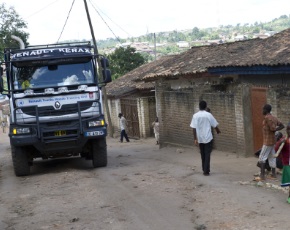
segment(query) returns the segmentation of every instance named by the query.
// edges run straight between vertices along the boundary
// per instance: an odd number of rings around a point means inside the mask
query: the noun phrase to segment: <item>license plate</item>
[[[87,132],[86,131],[85,136],[97,136],[102,135],[105,133],[102,131],[93,131],[89,132]]]
[[[56,136],[65,136],[66,135],[66,131],[62,130],[57,130],[59,131],[55,131],[54,134]]]

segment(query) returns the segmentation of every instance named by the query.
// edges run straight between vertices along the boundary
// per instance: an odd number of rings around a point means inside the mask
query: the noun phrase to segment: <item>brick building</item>
[[[156,117],[155,86],[155,82],[145,82],[141,80],[145,75],[149,75],[163,63],[170,57],[162,57],[162,58],[155,62],[145,64],[110,83],[106,86],[108,98],[108,105],[115,137],[120,133],[118,113],[122,112],[123,113],[128,122],[128,133],[130,138],[145,138],[153,136],[153,130],[151,126]]]
[[[189,126],[193,113],[198,112],[198,104],[201,99],[206,100],[211,111],[218,121],[222,134],[215,136],[214,145],[216,149],[232,152],[242,156],[249,156],[262,146],[262,139],[261,124],[263,119],[262,108],[266,102],[272,105],[272,112],[286,125],[290,120],[290,86],[290,40],[290,28],[266,39],[255,39],[222,44],[214,46],[208,46],[194,47],[181,54],[167,57],[142,66],[119,79],[120,82],[114,82],[109,85],[111,96],[111,106],[119,101],[127,97],[142,98],[141,93],[149,92],[154,86],[147,88],[149,83],[155,83],[156,112],[160,122],[160,141],[161,147],[170,144],[193,145],[192,130]],[[139,117],[147,112],[146,108],[137,104]],[[139,124],[147,128],[151,121],[144,123],[139,118]],[[130,78],[130,82],[124,80]]]

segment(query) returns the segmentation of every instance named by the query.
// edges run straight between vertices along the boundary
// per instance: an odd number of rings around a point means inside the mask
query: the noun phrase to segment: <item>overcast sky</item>
[[[259,22],[267,22],[282,15],[290,15],[290,0],[243,0],[239,1],[235,0],[187,0],[169,1],[159,0],[101,0],[87,0],[96,39],[102,39],[111,38],[117,36],[123,38],[140,36],[149,33],[189,29],[196,27],[200,28],[213,27],[220,25],[232,25]],[[8,7],[13,6],[22,19],[28,23],[29,43],[32,45],[54,43],[58,41],[78,39],[90,39],[91,37],[83,0],[75,0],[73,7],[69,15],[73,0],[2,0]],[[63,31],[66,20],[68,21]],[[103,16],[103,21],[99,15]]]

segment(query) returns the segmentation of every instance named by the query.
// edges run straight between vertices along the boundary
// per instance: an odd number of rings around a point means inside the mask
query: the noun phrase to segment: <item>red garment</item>
[[[290,138],[287,138],[283,147],[279,155],[280,159],[281,158],[283,166],[285,166],[290,165],[290,159],[289,161],[290,155]],[[287,137],[283,136],[276,144],[275,147],[275,151],[277,152],[284,139]]]

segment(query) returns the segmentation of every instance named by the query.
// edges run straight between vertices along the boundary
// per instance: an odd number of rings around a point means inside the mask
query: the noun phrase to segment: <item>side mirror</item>
[[[1,73],[0,80],[0,91],[1,95],[4,90],[4,84],[2,76],[2,75]]]
[[[100,63],[101,61],[101,65],[103,69],[109,67],[109,63],[108,59],[103,57],[102,59],[101,57]]]
[[[103,69],[102,72],[103,77],[103,81],[104,83],[108,83],[112,81],[111,72],[109,69]]]
[[[4,90],[4,85],[3,78],[2,77],[4,72],[3,67],[0,67],[0,92],[1,94]]]
[[[109,62],[107,58],[103,57],[102,57],[100,61],[101,62],[101,66],[103,70],[102,69],[103,81],[104,83],[108,83],[112,81],[111,72],[109,69],[107,69],[109,66]]]

